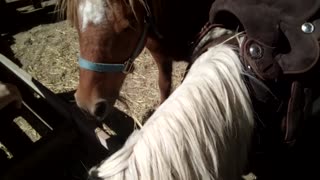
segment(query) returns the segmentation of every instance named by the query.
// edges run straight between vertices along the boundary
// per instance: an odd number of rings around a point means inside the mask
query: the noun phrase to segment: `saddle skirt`
[[[193,59],[204,52],[209,47],[220,42],[227,37],[233,35],[228,31],[223,31],[224,34],[222,38],[217,38],[214,31],[220,27],[235,31],[245,31],[245,36],[239,53],[244,65],[247,69],[248,73],[257,78],[261,83],[245,77],[252,99],[253,105],[257,114],[257,133],[259,137],[259,143],[266,147],[275,140],[280,144],[283,143],[290,146],[294,144],[299,136],[300,132],[310,113],[313,97],[319,95],[317,91],[320,85],[316,77],[320,74],[319,63],[320,17],[320,0],[262,0],[258,1],[254,0],[215,0],[211,8],[209,16],[209,22],[203,29],[194,45],[193,52]]]
[[[252,90],[253,103],[260,104],[262,113],[271,107],[274,117],[268,116],[270,118],[266,124],[270,123],[274,127],[273,119],[281,119],[280,123],[282,130],[283,141],[288,144],[293,144],[298,136],[299,128],[308,117],[313,97],[320,84],[316,78],[320,73],[319,64],[320,50],[319,46],[320,34],[320,0],[219,0],[215,0],[211,8],[209,16],[209,23],[214,24],[222,24],[226,29],[244,31],[246,35],[240,51],[240,55],[246,67],[260,80],[270,89],[275,96],[270,96],[257,84],[248,80]]]
[[[279,78],[282,74],[287,75],[293,75],[306,73],[314,68],[319,59],[320,18],[320,0],[229,0],[215,0],[210,11],[210,23],[227,25],[230,17],[235,17],[243,27],[247,35],[243,49],[243,57],[246,62],[261,79],[269,80]]]

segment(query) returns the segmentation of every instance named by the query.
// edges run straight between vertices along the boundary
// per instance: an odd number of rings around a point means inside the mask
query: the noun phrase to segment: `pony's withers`
[[[91,170],[90,174],[93,179],[116,180],[214,180],[231,179],[239,179],[246,163],[254,124],[251,103],[246,86],[242,79],[243,70],[239,58],[233,48],[225,45],[220,45],[211,48],[195,61],[183,82],[163,104],[154,113],[140,131],[134,132],[129,138],[125,145],[121,149],[99,165]]]

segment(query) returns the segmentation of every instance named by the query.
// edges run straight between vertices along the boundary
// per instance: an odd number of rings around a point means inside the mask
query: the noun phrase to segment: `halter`
[[[129,58],[122,64],[117,64],[97,63],[93,62],[89,60],[85,59],[80,56],[78,59],[79,66],[84,69],[92,71],[104,73],[109,72],[121,72],[125,74],[130,74],[133,70],[133,63],[141,51],[144,47],[144,42],[147,36],[148,31],[150,27],[151,27],[154,32],[161,38],[161,35],[157,30],[153,22],[150,9],[146,1],[144,2],[147,15],[144,19],[144,28],[141,36],[139,40],[136,48],[133,52],[130,58]]]

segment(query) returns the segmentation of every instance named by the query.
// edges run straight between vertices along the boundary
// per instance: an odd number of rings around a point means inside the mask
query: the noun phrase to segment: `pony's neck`
[[[147,180],[151,179],[168,180],[179,179],[188,180],[211,179],[238,179],[245,165],[252,132],[254,125],[251,103],[248,92],[242,78],[243,69],[237,53],[229,46],[221,45],[211,48],[197,59],[188,73],[186,78],[183,82],[157,110],[149,119],[140,131],[130,136],[124,146],[100,165],[91,170],[90,174],[105,180],[124,180],[128,179],[139,180]]]

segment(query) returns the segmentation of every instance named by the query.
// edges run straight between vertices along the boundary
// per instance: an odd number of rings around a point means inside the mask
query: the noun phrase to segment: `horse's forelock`
[[[58,0],[56,4],[56,6],[59,11],[59,18],[63,19],[66,18],[70,21],[72,26],[76,26],[78,22],[78,14],[77,12],[78,6],[81,0]]]
[[[56,4],[56,6],[59,11],[59,18],[62,19],[66,18],[71,22],[72,26],[76,26],[78,23],[78,8],[81,1],[84,1],[82,0],[58,0]],[[145,2],[144,4],[144,0],[131,0],[127,1],[125,0],[121,0],[124,4],[128,5],[131,9],[137,20],[138,22],[139,20],[137,17],[137,13],[135,10],[135,4],[137,1],[145,8],[147,8]],[[160,0],[155,0],[158,1],[160,2]],[[108,7],[111,8],[112,8],[112,6]],[[109,0],[105,0],[106,2]]]

